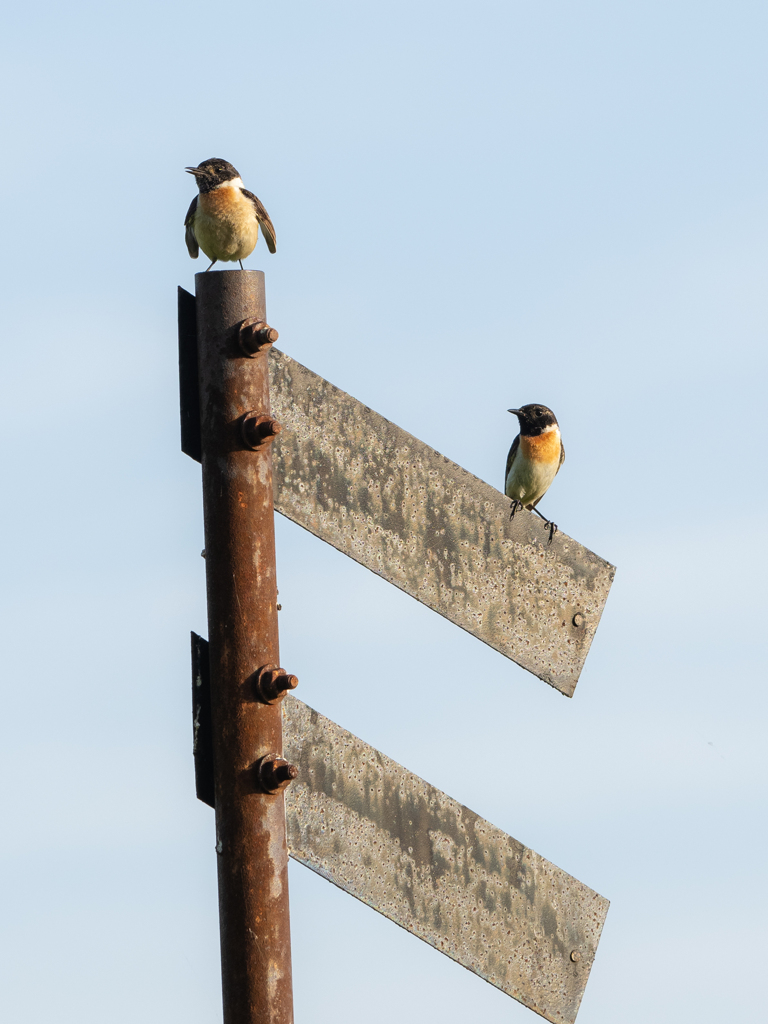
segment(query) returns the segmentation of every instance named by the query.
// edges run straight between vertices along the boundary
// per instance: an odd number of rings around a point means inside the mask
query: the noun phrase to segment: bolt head
[[[570,958],[572,962],[579,962],[581,959],[581,954],[578,949],[571,951]]]
[[[265,666],[256,674],[254,679],[256,695],[261,702],[269,705],[274,704],[283,699],[285,693],[296,688],[299,682],[297,676],[285,672],[284,668]]]
[[[584,617],[582,613],[578,612],[573,616],[572,622],[574,626],[578,628],[584,624]]]
[[[251,410],[241,418],[241,437],[246,446],[252,450],[256,450],[268,444],[283,430],[279,422],[265,414],[258,415]]]
[[[257,317],[252,317],[245,320],[241,323],[238,334],[240,348],[245,355],[252,357],[270,347],[278,338],[278,333],[276,329],[272,328],[262,320]]]
[[[259,761],[256,766],[260,787],[264,792],[273,794],[283,790],[298,776],[299,772],[297,767],[289,763],[283,758],[276,754],[267,754]]]

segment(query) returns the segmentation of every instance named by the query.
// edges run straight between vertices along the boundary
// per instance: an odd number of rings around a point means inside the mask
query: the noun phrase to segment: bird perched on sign
[[[518,417],[520,431],[513,441],[507,457],[505,480],[505,494],[512,500],[511,519],[521,507],[533,511],[543,519],[550,532],[550,544],[557,527],[553,522],[548,520],[535,508],[550,486],[565,459],[565,452],[557,420],[554,414],[548,407],[538,404],[530,404],[517,409],[507,410]]]
[[[186,171],[195,176],[200,194],[192,201],[185,219],[186,243],[190,256],[197,259],[200,248],[212,262],[207,271],[218,261],[239,261],[242,270],[242,260],[251,254],[256,245],[260,226],[270,252],[276,252],[276,234],[270,218],[260,200],[244,187],[238,171],[228,161],[213,158],[204,161],[196,167],[187,167]]]

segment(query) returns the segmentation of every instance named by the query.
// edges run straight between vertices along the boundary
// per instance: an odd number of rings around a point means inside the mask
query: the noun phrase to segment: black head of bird
[[[195,176],[200,193],[204,194],[229,181],[240,178],[239,173],[232,164],[225,160],[218,158],[211,158],[202,162],[196,167],[187,167],[186,171]]]
[[[521,435],[528,437],[534,437],[540,435],[548,428],[558,425],[557,420],[552,410],[542,404],[529,404],[516,409],[507,410],[518,417]]]

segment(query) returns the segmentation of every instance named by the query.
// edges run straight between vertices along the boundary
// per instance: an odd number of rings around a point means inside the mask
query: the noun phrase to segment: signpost
[[[249,316],[264,320],[264,276],[260,272],[196,274],[196,325],[209,636],[211,755],[215,801],[224,1016],[225,1024],[290,1024],[293,1020],[288,893],[288,862],[284,804],[280,791],[288,779],[288,766],[282,758],[281,717],[277,685],[272,700],[260,686],[262,675],[279,666],[272,478],[269,446],[275,427],[270,415],[267,351],[245,356],[238,327]]]
[[[553,1022],[574,1022],[607,911],[607,900],[290,695],[297,681],[279,666],[272,505],[281,512],[571,697],[613,580],[613,567],[562,533],[551,543],[531,514],[510,519],[504,496],[276,349],[269,352],[277,334],[266,323],[262,273],[247,270],[196,274],[197,299],[179,289],[179,316],[182,449],[202,463],[210,643],[192,634],[196,793],[216,809],[225,1024],[289,1024],[293,1021],[286,863],[289,854]]]

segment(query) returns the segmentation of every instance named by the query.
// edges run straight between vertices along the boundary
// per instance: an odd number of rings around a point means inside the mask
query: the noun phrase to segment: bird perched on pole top
[[[195,176],[200,193],[191,203],[185,219],[186,243],[190,256],[197,259],[200,248],[212,262],[207,271],[218,261],[239,261],[242,270],[242,260],[251,254],[256,245],[260,226],[270,252],[276,252],[276,234],[270,218],[260,200],[245,188],[238,172],[233,165],[223,159],[211,158],[194,167],[187,167],[186,171]]]
[[[530,404],[517,409],[507,410],[518,417],[520,432],[515,438],[508,453],[505,477],[505,493],[512,501],[510,519],[522,508],[533,511],[543,519],[550,532],[550,544],[557,527],[555,523],[546,519],[536,507],[550,486],[565,459],[565,451],[556,417],[548,407],[538,404]]]

